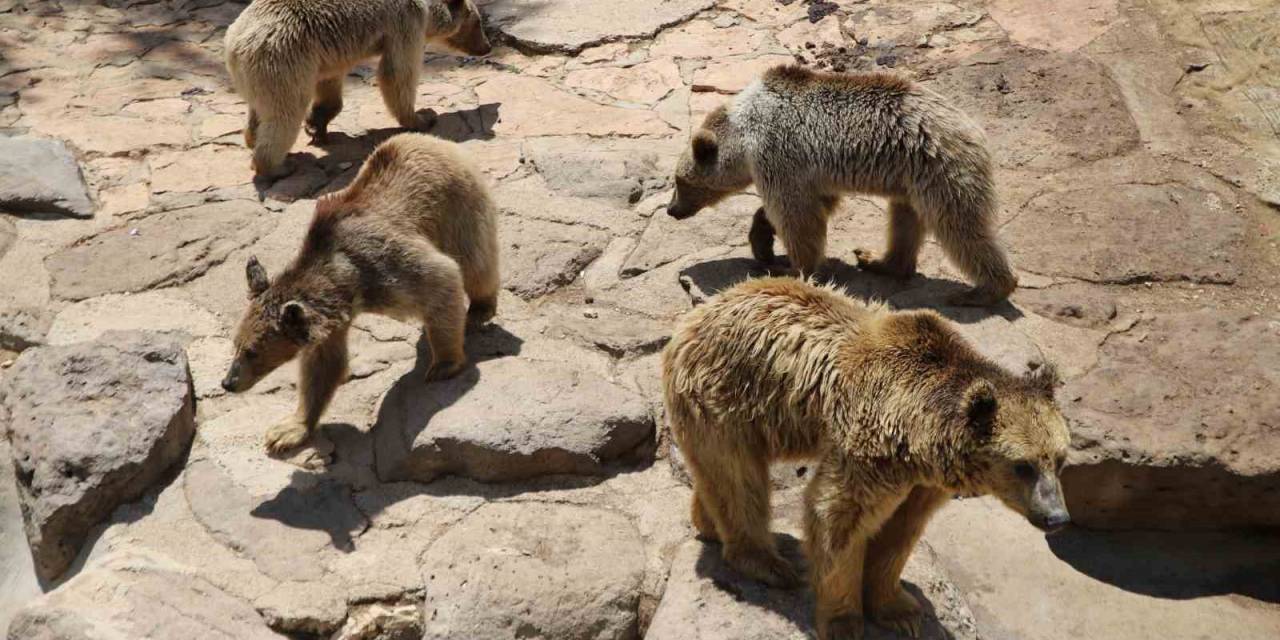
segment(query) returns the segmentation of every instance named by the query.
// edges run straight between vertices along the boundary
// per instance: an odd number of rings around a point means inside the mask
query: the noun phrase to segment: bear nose
[[[1060,529],[1070,522],[1070,517],[1068,511],[1061,510],[1050,513],[1045,520],[1045,530],[1051,532],[1056,531]]]
[[[235,388],[235,380],[230,376],[226,376],[221,382],[221,387],[225,390],[229,392],[233,392]]]

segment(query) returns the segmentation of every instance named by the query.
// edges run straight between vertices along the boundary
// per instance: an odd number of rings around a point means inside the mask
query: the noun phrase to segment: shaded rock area
[[[738,638],[745,640],[788,639],[799,640],[812,637],[812,597],[804,590],[786,590],[770,589],[740,576],[721,560],[719,545],[690,541],[681,546],[672,563],[666,594],[645,636],[646,640],[658,640]],[[961,595],[940,570],[932,550],[922,544],[913,554],[903,575],[909,590],[927,604],[921,639],[974,640],[980,637],[973,616]],[[798,541],[784,535],[782,548],[785,556],[794,562],[802,562]],[[864,637],[869,639],[896,638],[896,634],[867,622]]]
[[[1093,527],[1173,530],[1280,525],[1280,437],[1280,394],[1270,393],[1280,386],[1280,322],[1252,315],[1205,311],[1163,314],[1139,322],[1125,333],[1111,337],[1101,349],[1104,364],[1066,386],[1062,396],[1072,422],[1075,453],[1064,478],[1069,507],[1078,523]]]
[[[0,136],[0,212],[23,214],[48,214],[78,217],[93,217],[94,206],[89,196],[80,167],[72,153],[60,141],[23,136],[9,137]]]
[[[118,506],[136,499],[184,457],[195,428],[194,403],[186,356],[178,343],[141,332],[110,332],[99,341],[62,347],[44,347],[25,351],[7,374],[2,398],[8,418],[7,430],[27,535],[38,574],[47,581],[56,578],[71,564],[88,532]]]
[[[666,429],[659,366],[675,318],[739,281],[785,270],[753,260],[746,236],[760,200],[752,188],[680,221],[666,215],[675,164],[704,117],[777,63],[800,63],[824,71],[889,72],[913,79],[955,103],[985,130],[997,173],[997,235],[1020,279],[1010,302],[988,309],[949,308],[943,301],[969,284],[929,237],[914,277],[898,280],[859,270],[854,250],[884,251],[889,218],[883,197],[845,196],[831,217],[826,245],[832,281],[856,298],[941,313],[984,355],[1017,372],[1054,361],[1067,383],[1058,392],[1076,438],[1063,481],[1076,527],[1049,539],[993,500],[960,500],[942,510],[909,563],[905,581],[927,607],[926,637],[1013,639],[1280,637],[1278,509],[1276,336],[1280,313],[1280,131],[1274,46],[1280,10],[1267,1],[993,0],[823,2],[804,0],[481,0],[493,52],[473,59],[434,48],[425,55],[415,105],[439,114],[431,134],[454,141],[487,179],[498,210],[502,290],[495,319],[465,335],[470,364],[455,380],[425,383],[429,351],[418,323],[362,315],[351,329],[349,375],[306,444],[275,458],[264,451],[265,433],[295,412],[300,374],[292,362],[240,394],[221,389],[246,296],[244,266],[251,255],[277,275],[300,247],[320,196],[348,185],[376,144],[400,131],[383,103],[374,63],[342,78],[344,104],[322,146],[301,135],[289,154],[296,172],[274,183],[254,182],[242,133],[248,112],[225,74],[224,35],[246,0],[67,2],[0,0],[0,127],[6,144],[48,151],[37,164],[3,153],[0,182],[36,211],[0,198],[0,387],[23,390],[19,411],[0,401],[0,422],[23,436],[0,444],[0,622],[16,638],[290,638],[302,640],[805,637],[813,634],[810,590],[770,591],[724,568],[717,545],[693,541],[685,467]],[[797,459],[771,468],[775,532],[794,559],[811,461]],[[91,348],[131,364],[122,372],[96,366],[65,376],[22,364],[37,355]],[[30,502],[36,479],[96,510],[53,532],[69,509]],[[111,331],[149,331],[157,359],[117,351]],[[107,376],[165,390],[77,398]],[[93,493],[126,470],[137,480],[106,498]],[[21,456],[37,449],[62,455],[44,469]],[[34,559],[22,517],[37,523]],[[184,352],[191,381],[175,371]]]

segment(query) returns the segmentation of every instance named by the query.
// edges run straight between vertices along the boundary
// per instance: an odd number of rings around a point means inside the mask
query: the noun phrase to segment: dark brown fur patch
[[[716,129],[728,120],[728,111],[726,105],[720,105],[706,115],[702,124],[702,128],[712,130]]]
[[[771,88],[784,88],[794,90],[818,88],[829,88],[847,90],[883,90],[898,93],[910,92],[914,87],[912,82],[900,76],[883,72],[863,73],[837,73],[812,70],[801,66],[788,64],[774,67],[764,73],[763,83]]]

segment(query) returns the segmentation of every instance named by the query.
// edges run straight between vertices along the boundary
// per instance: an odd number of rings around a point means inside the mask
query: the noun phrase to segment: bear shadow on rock
[[[951,321],[963,324],[976,323],[996,314],[1012,322],[1024,314],[1007,300],[990,307],[959,307],[945,305],[946,298],[970,288],[967,283],[930,277],[918,273],[908,279],[898,279],[868,272],[837,258],[828,258],[825,267],[827,274],[826,282],[836,286],[849,296],[865,302],[884,301],[896,310],[931,309]],[[787,268],[789,264],[783,256],[774,265],[764,265],[752,258],[734,257],[706,261],[683,269],[680,273],[680,284],[690,296],[695,306],[704,302],[709,298],[745,280],[773,275],[780,276],[795,275]]]
[[[718,589],[736,601],[768,610],[785,619],[807,635],[813,638],[814,602],[812,589],[807,583],[794,589],[782,589],[772,588],[741,575],[723,561],[720,543],[703,543],[694,569],[697,576],[708,580]],[[916,585],[904,580],[903,587],[922,605],[923,617],[920,637],[929,640],[952,640],[955,636],[938,621],[934,605]],[[789,534],[775,532],[775,540],[780,554],[807,574],[809,567],[804,558],[801,542]],[[892,640],[902,636],[882,628],[867,619],[865,623],[864,640]]]
[[[353,504],[350,487],[327,478],[302,489],[292,483],[283,489],[274,497],[259,504],[250,513],[253,517],[274,520],[293,528],[323,531],[328,534],[334,548],[348,553],[354,550],[353,532],[358,535],[368,525],[365,517]]]
[[[1210,596],[1234,594],[1271,603],[1280,603],[1280,537],[1275,532],[1177,532],[1155,531],[1096,531],[1072,527],[1046,538],[1049,548],[1057,557],[1088,576],[1131,592],[1164,599],[1183,600]]]
[[[278,178],[255,177],[253,184],[260,200],[269,197],[287,202],[302,198],[315,197],[343,189],[352,182],[366,159],[379,144],[396,135],[415,132],[401,127],[372,128],[356,136],[337,130],[328,131],[326,141],[318,146],[326,152],[320,157],[309,151],[289,153],[287,161],[293,164],[294,169],[289,175]],[[458,143],[473,140],[486,140],[494,138],[493,127],[499,119],[500,104],[484,104],[477,107],[438,114],[434,126],[423,133]],[[416,110],[420,114],[426,113],[427,108]]]

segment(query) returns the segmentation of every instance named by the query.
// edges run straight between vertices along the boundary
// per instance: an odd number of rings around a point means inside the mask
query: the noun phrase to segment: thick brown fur
[[[729,103],[709,113],[680,160],[675,173],[676,189],[667,213],[680,219],[754,183],[764,203],[752,225],[751,246],[757,260],[772,262],[775,230],[780,235],[793,267],[803,276],[819,274],[824,262],[828,219],[845,193],[875,194],[889,199],[888,253],[879,260],[860,250],[857,257],[863,269],[906,278],[916,272],[917,257],[926,233],[932,233],[948,256],[976,286],[951,300],[955,304],[988,305],[1005,299],[1018,283],[995,237],[996,200],[990,160],[982,131],[966,116],[939,95],[898,76],[880,73],[864,74],[824,73],[789,65],[772,68]]]
[[[234,338],[235,358],[222,385],[231,392],[243,391],[296,355],[301,355],[298,413],[267,433],[267,448],[276,454],[305,442],[347,372],[346,336],[352,320],[364,311],[423,323],[433,356],[426,378],[430,381],[454,376],[467,363],[463,347],[466,322],[483,323],[495,314],[499,285],[496,211],[480,174],[465,161],[455,144],[418,133],[394,136],[376,148],[350,186],[320,200],[299,254],[273,281],[253,258],[246,267],[251,299]]]
[[[434,113],[417,114],[414,107],[424,45],[429,41],[440,42],[469,55],[486,55],[491,48],[482,28],[481,17],[472,0],[254,0],[229,27],[225,39],[226,65],[238,93],[245,99],[250,110],[244,133],[246,144],[254,150],[253,167],[258,175],[276,177],[290,172],[284,161],[305,120],[316,144],[324,141],[329,123],[342,109],[343,78],[354,66],[371,57],[380,57],[377,80],[386,106],[402,127],[423,131],[434,124]]]
[[[1066,424],[1052,396],[1057,377],[1048,364],[1026,376],[1015,376],[977,354],[943,319],[929,311],[892,312],[879,305],[865,305],[835,291],[793,279],[763,278],[736,285],[683,317],[662,357],[664,396],[671,429],[694,479],[693,522],[702,537],[722,541],[725,560],[745,574],[778,587],[797,581],[796,571],[776,551],[770,531],[769,461],[800,458],[820,461],[805,496],[806,547],[817,604],[817,627],[820,639],[859,637],[864,613],[881,624],[909,634],[919,632],[920,606],[900,585],[898,575],[930,516],[954,495],[993,494],[1043,529],[1060,527],[1067,520],[1057,479],[1070,440]]]

